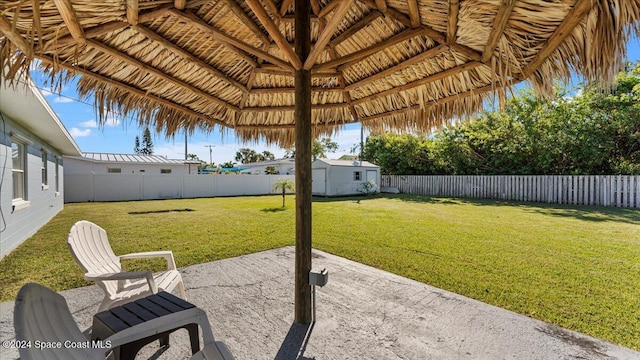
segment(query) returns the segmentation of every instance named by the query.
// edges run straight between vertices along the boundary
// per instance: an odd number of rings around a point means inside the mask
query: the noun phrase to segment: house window
[[[109,173],[121,173],[122,171],[122,169],[120,168],[108,168],[107,171]]]
[[[59,192],[60,188],[59,183],[59,175],[60,163],[59,165],[60,160],[58,156],[56,156],[54,157],[55,165],[55,175],[54,173],[55,191],[58,192]]]
[[[353,177],[354,181],[360,181],[362,179],[361,174],[362,176],[361,171],[354,171],[354,175]]]
[[[42,189],[44,190],[48,189],[48,168],[47,153],[44,149],[41,152],[41,160],[42,158],[41,165],[41,169]]]
[[[161,169],[160,173],[163,174],[171,174],[172,170],[170,169]]]
[[[144,173],[147,171],[144,169],[139,170],[140,173]]]
[[[27,198],[27,192],[26,194],[27,185],[26,183],[27,179],[25,171],[26,167],[26,146],[25,144],[12,139],[11,145],[12,153],[12,167],[13,189],[13,203],[21,202],[25,202]]]

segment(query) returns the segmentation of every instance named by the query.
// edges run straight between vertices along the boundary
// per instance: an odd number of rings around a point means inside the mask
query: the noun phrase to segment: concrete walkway
[[[206,310],[217,340],[224,341],[238,360],[287,359],[509,359],[640,359],[640,353],[551,325],[342,258],[314,250],[314,268],[326,267],[329,271],[329,283],[318,291],[317,312],[318,321],[312,326],[292,326],[294,249],[286,247],[279,249],[189,267],[181,269],[186,284],[189,301]],[[88,327],[101,299],[101,292],[96,285],[62,292],[81,327]],[[148,345],[136,359],[181,359],[189,357],[188,337],[183,329],[171,335],[171,347],[159,350],[157,343]],[[12,303],[2,303],[0,307],[0,339],[13,338]],[[1,348],[0,355],[1,360],[16,358],[18,352]]]

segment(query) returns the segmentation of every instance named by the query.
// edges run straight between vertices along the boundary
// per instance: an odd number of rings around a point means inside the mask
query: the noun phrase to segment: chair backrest
[[[98,225],[88,221],[83,220],[75,223],[72,227],[69,233],[67,243],[72,254],[76,261],[83,269],[85,273],[100,274],[122,272],[122,266],[119,259],[113,252],[109,243],[106,231]],[[117,292],[117,281],[104,281],[98,283],[108,294],[112,295]]]
[[[19,350],[21,360],[40,359],[44,360],[59,359],[85,359],[91,350],[87,348],[73,348],[68,344],[75,343],[86,343],[87,339],[82,333],[73,319],[65,299],[60,295],[46,287],[33,283],[28,283],[21,288],[16,298],[14,312],[14,325],[17,341],[30,341],[30,347],[21,346]],[[36,340],[41,344],[61,344],[60,348],[36,348]],[[69,342],[65,347],[65,342]]]

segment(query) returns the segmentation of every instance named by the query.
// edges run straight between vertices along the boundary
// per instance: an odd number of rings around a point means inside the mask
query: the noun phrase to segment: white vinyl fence
[[[624,175],[606,175],[602,176],[590,175],[565,176],[511,175],[479,176],[468,175],[451,176],[382,175],[381,180],[381,186],[398,188],[403,193],[433,196],[477,198],[554,203],[563,204],[609,206],[640,208],[640,176]]]
[[[276,194],[272,186],[277,180],[283,178],[295,181],[295,175],[181,175],[161,174],[155,175],[133,174],[64,174],[64,189],[65,203],[77,202],[145,200],[232,196]]]

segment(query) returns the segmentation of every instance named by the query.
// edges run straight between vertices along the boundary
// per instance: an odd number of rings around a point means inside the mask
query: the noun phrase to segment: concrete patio
[[[293,276],[294,248],[287,247],[279,249],[187,267],[181,270],[186,284],[189,301],[206,310],[216,338],[225,343],[238,360],[283,359],[576,359],[640,359],[638,352],[542,322],[320,251],[313,251],[314,268],[326,267],[329,271],[329,283],[318,291],[317,322],[312,326],[293,326]],[[77,322],[83,329],[88,327],[102,297],[102,291],[95,286],[60,292],[67,300]],[[136,359],[185,359],[190,355],[187,331],[181,330],[171,335],[171,347],[160,350],[156,342],[141,351]],[[13,337],[13,302],[0,304],[0,339],[5,340]],[[0,360],[17,358],[17,350],[0,348]]]

